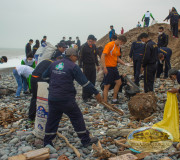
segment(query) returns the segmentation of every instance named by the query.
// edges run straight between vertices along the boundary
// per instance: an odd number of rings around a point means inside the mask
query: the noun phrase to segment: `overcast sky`
[[[138,21],[140,21],[145,12],[148,10],[152,13],[155,19],[159,22],[163,22],[163,19],[169,14],[169,9],[173,6],[180,12],[180,0],[0,0],[0,48],[24,48],[26,43],[28,42],[31,37],[34,40],[38,39],[41,40],[44,35],[47,35],[47,41],[55,45],[61,40],[65,35],[67,40],[70,35],[74,40],[76,36],[79,36],[81,41],[85,42],[89,34],[93,34],[99,39],[107,33],[109,32],[109,26],[113,24],[117,34],[119,34],[122,26],[125,28],[125,32],[135,27]]]

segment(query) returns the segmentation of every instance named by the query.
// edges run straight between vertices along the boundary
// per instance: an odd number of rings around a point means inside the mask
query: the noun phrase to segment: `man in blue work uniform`
[[[53,54],[52,57],[52,59],[59,59],[64,57],[65,55],[65,50],[67,49],[67,45],[63,42],[59,43],[58,42],[57,48]]]
[[[170,69],[169,72],[169,76],[173,81],[177,80],[178,84],[180,84],[180,71],[177,71],[179,70],[172,68],[174,69]],[[171,88],[173,89],[169,90],[169,92],[174,93],[180,93],[180,87],[179,89],[175,88]]]
[[[173,6],[172,11],[169,15],[168,15],[164,21],[167,20],[168,22],[169,18],[171,20],[171,24],[173,32],[173,37],[178,38],[178,27],[179,17],[180,17],[175,8]]]
[[[158,45],[159,49],[161,47],[167,47],[168,43],[168,34],[167,36],[164,32],[164,27],[159,27],[159,32],[158,41]]]
[[[131,46],[130,55],[129,53],[130,61],[134,60],[133,61],[134,67],[134,76],[135,84],[139,86],[139,77],[141,70],[142,59],[143,57],[145,46],[138,37],[137,41],[133,42]]]
[[[91,93],[96,95],[97,102],[101,102],[101,96],[97,90],[95,88],[92,83],[88,81],[84,74],[82,72],[78,65],[75,64],[78,58],[78,54],[75,49],[71,48],[66,51],[66,55],[67,57],[53,63],[50,66],[43,74],[43,78],[47,78],[50,77],[49,88],[48,102],[49,106],[49,110],[48,117],[46,125],[44,141],[44,147],[48,144],[53,145],[51,141],[55,138],[58,127],[58,125],[63,113],[64,113],[69,117],[72,124],[74,128],[84,147],[86,147],[91,144],[97,142],[98,140],[96,137],[90,138],[88,130],[86,130],[85,124],[82,113],[81,112],[75,100],[76,92],[73,82],[75,80],[84,88],[85,88]]]
[[[111,29],[109,33],[109,40],[112,41],[112,36],[115,35],[115,31],[113,27],[113,25],[111,25],[110,28]]]
[[[171,59],[172,51],[171,49],[166,47],[161,47],[163,48],[158,48],[158,57],[159,59],[157,63],[157,69],[156,78],[160,78],[160,76],[163,71],[163,63],[165,62],[164,78],[166,78],[164,79],[168,78],[168,72],[171,68],[170,59]]]
[[[146,43],[145,46],[145,51],[143,56],[142,65],[142,70],[144,70],[144,92],[146,93],[154,90],[154,84],[156,69],[156,63],[158,59],[158,49],[157,44],[150,39],[149,38],[148,34],[144,33],[143,32],[140,36],[141,41]]]

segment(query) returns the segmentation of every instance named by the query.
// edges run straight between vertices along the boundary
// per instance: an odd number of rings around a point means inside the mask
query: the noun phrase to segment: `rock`
[[[118,150],[117,148],[113,149],[109,149],[110,152],[114,154],[117,154]]]
[[[30,140],[31,142],[34,137],[33,135],[29,135],[26,137],[26,141],[28,141],[29,142]]]
[[[154,93],[153,92],[150,92],[146,93],[140,93],[132,97],[129,102],[128,105],[129,110],[132,116],[136,117],[138,119],[144,119],[150,116],[156,111],[157,105],[157,99]]]
[[[22,148],[22,150],[24,153],[32,150],[32,147],[30,146],[26,146]]]
[[[122,136],[123,137],[127,137],[129,133],[133,131],[133,129],[109,129],[108,131],[107,129],[106,135],[112,137],[117,137]]]
[[[172,159],[168,157],[165,157],[161,159],[159,160],[172,160]]]
[[[20,140],[17,138],[12,139],[9,143],[10,144],[15,144]]]
[[[50,150],[51,155],[52,154],[57,152],[57,151],[54,147],[50,145],[46,145],[45,148],[49,148]]]
[[[64,154],[69,157],[70,155],[71,157],[71,153],[67,152]]]
[[[58,154],[56,153],[52,154],[50,154],[50,158],[57,158],[58,156]]]
[[[8,158],[8,156],[7,155],[3,155],[1,158],[1,160],[7,160]]]

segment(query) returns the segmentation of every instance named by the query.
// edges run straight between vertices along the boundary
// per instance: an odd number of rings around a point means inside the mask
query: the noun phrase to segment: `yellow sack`
[[[168,92],[167,93],[167,100],[165,106],[163,118],[163,120],[153,125],[153,127],[156,127],[164,129],[168,131],[172,134],[173,138],[174,143],[175,142],[179,142],[179,114],[177,98],[176,94],[175,94]]]

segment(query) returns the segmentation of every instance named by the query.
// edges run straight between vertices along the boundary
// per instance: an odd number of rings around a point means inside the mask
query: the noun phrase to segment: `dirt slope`
[[[177,68],[180,69],[180,38],[178,39],[173,38],[172,35],[172,34],[169,29],[170,27],[170,25],[162,23],[158,23],[158,24],[153,25],[148,28],[135,28],[130,30],[124,34],[127,38],[127,43],[122,47],[123,57],[124,60],[127,60],[129,53],[132,42],[136,40],[138,36],[139,35],[144,32],[149,34],[150,38],[155,42],[157,43],[158,35],[158,29],[161,25],[162,26],[165,28],[165,33],[169,35],[169,42],[168,47],[172,49],[173,53],[171,60],[172,66]],[[104,37],[103,37],[98,41],[97,42],[97,46],[105,46],[105,44],[109,42],[109,38],[107,33]]]

